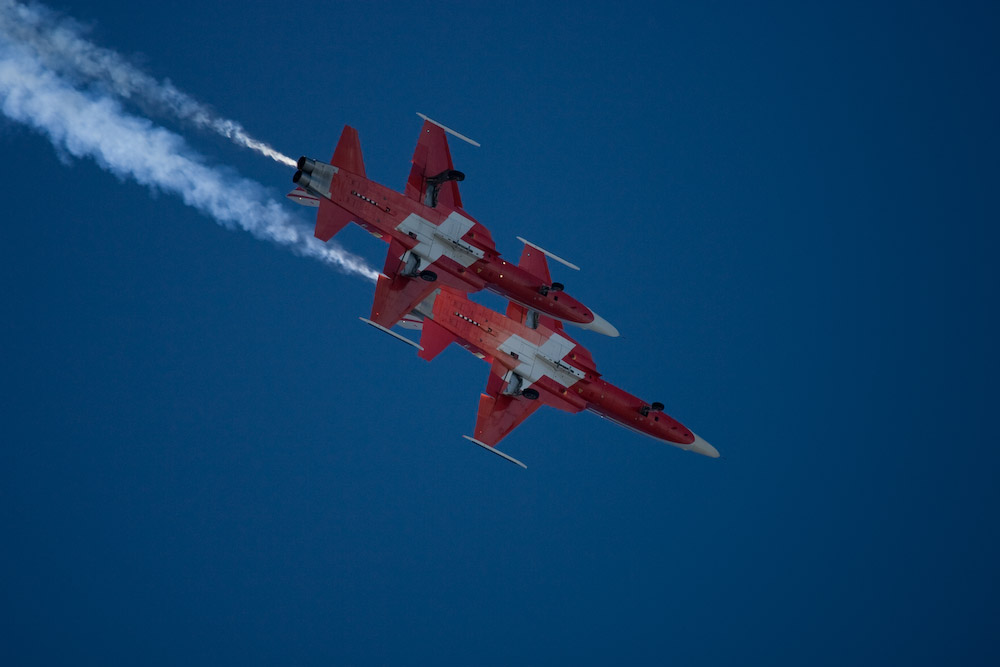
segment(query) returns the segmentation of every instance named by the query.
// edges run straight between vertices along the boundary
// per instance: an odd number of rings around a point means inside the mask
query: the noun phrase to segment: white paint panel
[[[543,377],[548,377],[563,387],[568,388],[585,377],[585,373],[561,361],[575,347],[574,343],[559,335],[554,333],[541,347],[517,335],[513,335],[499,345],[499,349],[509,354],[515,353],[520,363],[513,371],[525,380],[521,391]]]
[[[483,251],[468,244],[460,239],[475,225],[473,221],[453,211],[441,225],[436,225],[412,212],[397,226],[398,230],[415,238],[419,243],[411,250],[429,265],[435,262],[444,255],[466,268],[485,256]]]

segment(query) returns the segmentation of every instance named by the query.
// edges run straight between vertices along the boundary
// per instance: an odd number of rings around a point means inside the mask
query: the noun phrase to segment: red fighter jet
[[[465,438],[523,467],[523,463],[495,448],[499,442],[543,404],[572,413],[589,410],[632,430],[683,449],[714,458],[720,457],[718,451],[675,419],[664,413],[663,403],[648,403],[603,380],[588,350],[567,335],[558,320],[535,313],[516,303],[510,303],[505,316],[469,300],[464,294],[444,288],[431,295],[414,311],[423,317],[419,356],[430,361],[453,341],[492,365],[485,393],[481,395],[474,437]],[[527,246],[522,255],[520,267],[547,279],[548,269],[543,255]]]
[[[563,284],[545,281],[502,259],[488,230],[463,210],[458,185],[465,175],[453,168],[445,131],[476,145],[473,141],[421,115],[424,120],[404,194],[399,193],[366,178],[357,130],[346,125],[329,165],[302,156],[293,180],[299,187],[287,196],[300,204],[318,207],[315,236],[326,242],[352,221],[390,244],[382,275],[378,278],[371,318],[365,321],[383,331],[400,321],[436,288],[444,285],[464,293],[488,289],[523,306],[577,326],[611,336],[619,336],[616,328],[563,290]],[[522,242],[575,269],[579,268],[518,237]]]

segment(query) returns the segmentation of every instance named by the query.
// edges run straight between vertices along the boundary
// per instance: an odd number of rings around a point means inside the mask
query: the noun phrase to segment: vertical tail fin
[[[333,166],[358,175],[365,176],[365,171],[357,129],[345,125],[331,161]],[[340,231],[352,220],[352,214],[345,209],[324,198],[318,198],[318,204],[319,208],[314,235],[321,240],[327,241]]]
[[[465,177],[458,172],[455,172],[444,128],[435,122],[425,120],[412,160],[412,166],[405,190],[406,197],[433,207],[441,205],[449,209],[462,208],[462,203],[457,182]],[[440,181],[435,186],[428,180],[445,174],[461,176]],[[433,192],[427,192],[430,187]]]
[[[358,133],[356,129],[345,125],[331,161],[332,165],[360,176],[366,175]]]
[[[544,285],[549,285],[552,281],[545,253],[533,246],[525,244],[519,262],[518,266],[526,270],[540,280]]]

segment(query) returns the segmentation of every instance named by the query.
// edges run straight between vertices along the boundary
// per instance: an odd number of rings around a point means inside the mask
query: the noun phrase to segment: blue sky
[[[576,3],[521,10],[477,3],[326,3],[308,6],[184,1],[157,4],[65,3],[54,6],[90,26],[90,39],[123,54],[289,155],[328,157],[344,123],[358,127],[370,178],[402,188],[423,112],[483,144],[451,143],[467,210],[490,228],[501,252],[516,259],[521,235],[584,267],[578,274],[553,264],[554,278],[623,331],[618,340],[579,332],[607,379],[655,401],[721,450],[719,461],[698,457],[625,431],[593,415],[539,410],[502,447],[530,466],[524,472],[466,443],[488,367],[456,347],[427,365],[408,348],[357,321],[371,310],[371,284],[214,222],[167,192],[156,193],[61,151],[25,125],[0,116],[0,175],[4,184],[2,372],[5,396],[0,469],[4,662],[333,664],[630,662],[692,664],[995,664],[997,658],[996,373],[998,123],[996,11],[986,3],[845,3],[618,5],[589,10]],[[207,160],[262,184],[277,200],[289,189],[292,170],[169,117],[151,118],[181,135]],[[386,246],[353,227],[338,237],[346,248],[380,267]],[[309,212],[289,204],[289,212],[310,225]]]

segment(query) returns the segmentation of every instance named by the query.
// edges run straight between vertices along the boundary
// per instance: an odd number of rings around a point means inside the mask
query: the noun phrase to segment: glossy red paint
[[[696,436],[680,422],[660,410],[652,410],[649,403],[605,381],[597,371],[589,351],[567,335],[558,322],[547,318],[533,329],[523,323],[524,309],[513,305],[505,316],[471,301],[463,294],[443,288],[435,299],[429,318],[425,320],[421,356],[429,360],[438,354],[450,342],[455,342],[491,363],[490,377],[480,403],[475,438],[493,447],[542,404],[570,412],[590,410],[634,431],[683,448],[696,442]],[[511,372],[520,374],[525,384],[519,394],[503,390],[509,386]],[[534,400],[528,398],[526,389],[533,389],[539,395]]]
[[[591,328],[608,335],[618,335],[616,331],[575,298],[561,290],[553,289],[547,268],[544,274],[507,262],[497,251],[489,230],[463,209],[456,179],[435,183],[435,176],[453,172],[452,161],[444,130],[435,124],[425,120],[412,161],[413,166],[403,194],[366,178],[357,131],[349,126],[345,127],[330,164],[336,166],[327,191],[308,190],[320,198],[315,235],[326,242],[351,220],[383,241],[391,242],[372,313],[372,320],[384,326],[391,326],[441,284],[463,292],[474,292],[485,288],[515,302],[563,321]],[[418,270],[432,273],[438,279],[425,282],[414,272],[407,272],[406,258],[414,254],[422,258]]]

